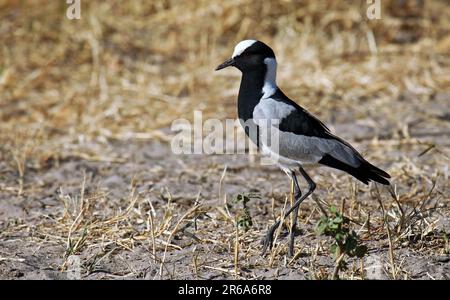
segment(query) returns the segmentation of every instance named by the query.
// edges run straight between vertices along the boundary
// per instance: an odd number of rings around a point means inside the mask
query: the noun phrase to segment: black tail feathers
[[[353,167],[340,161],[336,159],[330,155],[326,154],[319,162],[321,164],[337,169],[344,171],[350,174],[367,185],[370,181],[374,181],[384,185],[388,185],[390,184],[387,178],[391,178],[389,174],[366,161],[367,160],[362,159],[359,167]]]

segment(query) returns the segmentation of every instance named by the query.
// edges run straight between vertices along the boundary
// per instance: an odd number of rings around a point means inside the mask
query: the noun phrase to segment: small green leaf
[[[330,250],[333,255],[337,258],[340,254],[340,249],[338,245],[336,244],[334,244],[330,246]]]
[[[341,233],[337,233],[335,236],[335,239],[340,242],[344,241],[345,239],[345,234]]]
[[[343,222],[343,220],[342,216],[338,215],[333,219],[333,223],[339,224]]]
[[[318,225],[316,230],[319,235],[320,233],[320,235],[324,233],[326,229],[326,224],[320,223],[318,224],[320,225]]]

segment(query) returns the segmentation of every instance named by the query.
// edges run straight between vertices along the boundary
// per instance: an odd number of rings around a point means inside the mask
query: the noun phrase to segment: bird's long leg
[[[307,192],[297,200],[295,202],[293,206],[287,211],[283,217],[283,221],[293,210],[297,210],[297,207],[315,190],[316,186],[316,185],[303,168],[300,166],[299,168],[300,174],[304,177],[308,184],[308,188],[309,188]],[[267,250],[267,249],[272,247],[274,233],[280,224],[281,220],[278,220],[270,227],[263,241],[263,248],[262,255],[264,255]]]
[[[285,218],[295,209],[300,205],[302,201],[306,199],[309,195],[311,195],[314,190],[315,190],[316,186],[315,182],[311,179],[304,169],[300,166],[299,168],[300,174],[304,177],[308,184],[308,188],[309,188],[307,192],[295,202],[293,206],[285,213],[284,218]]]
[[[299,211],[300,205],[298,205],[294,210],[293,218],[291,226],[290,237],[290,239],[288,251],[288,256],[293,256],[294,252],[294,245],[295,235],[297,228],[298,213]],[[291,177],[294,183],[294,196],[295,200],[298,200],[302,195],[298,182],[296,177],[295,172],[291,172]]]

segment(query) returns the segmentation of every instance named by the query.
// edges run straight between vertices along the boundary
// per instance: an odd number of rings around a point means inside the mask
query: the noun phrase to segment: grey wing
[[[265,134],[271,137],[270,144],[271,151],[275,152],[281,156],[301,162],[314,163],[318,162],[322,157],[328,154],[338,160],[353,167],[359,167],[361,157],[357,151],[346,142],[331,134],[327,127],[316,118],[304,110],[293,102],[283,102],[269,98],[261,100],[259,104],[255,107],[253,117],[263,133],[270,123],[270,134]],[[261,140],[264,145],[264,137]]]

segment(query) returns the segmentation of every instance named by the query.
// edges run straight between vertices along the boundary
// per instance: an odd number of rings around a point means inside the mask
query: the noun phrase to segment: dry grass
[[[448,234],[438,229],[438,221],[449,221],[448,173],[450,136],[449,115],[450,73],[450,9],[445,1],[427,1],[423,9],[417,8],[412,0],[407,8],[398,6],[401,1],[382,1],[382,20],[367,20],[365,1],[149,1],[82,1],[82,20],[70,20],[65,17],[65,2],[23,1],[0,1],[0,121],[0,201],[11,203],[25,199],[42,199],[46,189],[40,176],[69,161],[97,163],[106,166],[130,163],[131,154],[117,151],[116,143],[169,142],[172,134],[167,129],[175,118],[193,119],[193,110],[203,110],[203,117],[234,118],[239,75],[235,70],[213,75],[213,68],[230,54],[235,43],[244,38],[257,38],[273,46],[279,61],[279,83],[290,96],[331,125],[392,175],[394,184],[392,190],[363,187],[346,176],[313,172],[319,184],[316,198],[325,206],[346,204],[341,210],[355,222],[355,228],[375,252],[388,248],[389,256],[386,273],[389,278],[408,278],[416,276],[405,268],[397,252],[407,249],[426,257],[449,254]],[[181,174],[155,168],[147,171],[169,181],[184,174],[197,183],[204,184],[196,197],[180,193],[173,201],[172,188],[164,179],[159,184],[165,187],[142,192],[135,190],[147,182],[130,170],[136,178],[119,198],[93,181],[93,177],[74,172],[72,180],[80,186],[77,192],[65,193],[68,182],[58,182],[58,194],[51,197],[58,204],[49,216],[38,211],[25,219],[0,214],[0,240],[5,241],[22,234],[38,246],[54,245],[65,247],[56,268],[63,271],[70,255],[84,253],[84,276],[98,271],[97,265],[111,256],[122,257],[123,253],[143,247],[149,264],[158,265],[151,278],[204,278],[215,272],[226,278],[260,278],[268,275],[261,270],[279,270],[290,269],[305,273],[307,278],[327,278],[333,272],[327,261],[326,240],[315,237],[312,227],[320,216],[320,209],[311,204],[302,211],[303,236],[309,243],[297,243],[296,259],[285,259],[286,247],[284,240],[277,244],[266,260],[259,257],[259,238],[269,220],[281,214],[289,190],[288,181],[282,176],[283,193],[261,189],[274,203],[271,209],[268,201],[253,211],[256,223],[247,233],[235,229],[235,213],[223,203],[229,195],[224,186],[231,181],[245,192],[249,192],[250,179],[225,164],[205,164],[197,169],[186,157],[173,157],[167,152],[166,161],[183,160]],[[355,262],[343,275],[348,278],[365,278],[359,264]],[[112,276],[148,276],[128,264],[124,273],[104,272]],[[173,270],[171,265],[178,252],[186,256],[185,269]],[[14,261],[14,253],[0,253],[0,263]],[[253,175],[273,171],[252,166]],[[219,185],[221,189],[212,189],[211,184]],[[264,211],[267,217],[255,216]]]

